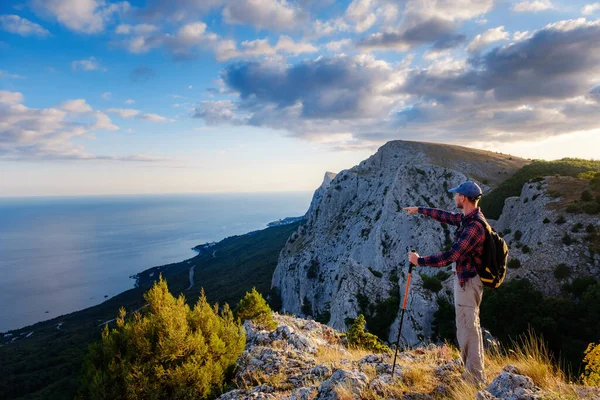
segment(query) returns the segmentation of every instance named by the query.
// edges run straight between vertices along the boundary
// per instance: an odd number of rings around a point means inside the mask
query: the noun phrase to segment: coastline
[[[35,334],[35,327],[39,325],[45,325],[56,320],[55,326],[58,331],[64,323],[64,319],[74,314],[83,312],[103,306],[118,298],[127,294],[133,290],[143,288],[149,286],[163,271],[169,275],[175,275],[185,270],[190,271],[196,265],[192,265],[195,259],[206,254],[208,250],[224,242],[238,238],[252,236],[269,228],[296,223],[305,217],[288,217],[275,221],[267,223],[265,228],[252,231],[238,235],[232,235],[224,238],[219,241],[206,242],[193,247],[190,249],[198,253],[195,256],[176,262],[148,268],[135,274],[128,276],[135,281],[132,287],[124,291],[103,299],[103,301],[95,305],[85,307],[51,318],[38,321],[21,327],[0,332],[0,348],[15,342],[17,339],[28,338]],[[186,290],[190,290],[193,285],[188,285]],[[189,274],[190,282],[194,275]]]

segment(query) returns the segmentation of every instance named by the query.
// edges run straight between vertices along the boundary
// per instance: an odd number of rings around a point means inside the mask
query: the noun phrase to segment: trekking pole
[[[394,376],[395,366],[401,332],[406,306],[409,290],[411,280],[411,276],[413,267],[413,264],[409,262],[409,270],[408,274],[406,287],[404,295],[403,303],[400,322],[397,338],[394,358],[392,370],[392,377]],[[415,250],[411,248],[411,252],[415,252]]]

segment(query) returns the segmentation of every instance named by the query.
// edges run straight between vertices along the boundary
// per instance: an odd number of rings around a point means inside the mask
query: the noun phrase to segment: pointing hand
[[[416,213],[418,211],[418,207],[405,207],[402,209],[407,211],[407,215],[410,215]]]

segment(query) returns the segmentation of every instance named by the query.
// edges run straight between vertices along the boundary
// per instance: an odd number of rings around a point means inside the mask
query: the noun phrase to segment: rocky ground
[[[566,384],[560,391],[540,388],[530,377],[526,376],[514,365],[506,365],[491,376],[488,368],[488,387],[477,388],[461,382],[462,364],[456,350],[446,345],[439,346],[431,344],[425,347],[399,352],[394,376],[390,375],[392,371],[393,354],[372,354],[367,351],[348,348],[345,335],[326,325],[310,320],[274,313],[278,326],[274,331],[258,330],[249,319],[244,325],[247,335],[246,349],[238,361],[238,367],[234,380],[238,388],[222,394],[217,400],[250,399],[322,400],[369,399],[513,399],[600,399],[600,389]]]

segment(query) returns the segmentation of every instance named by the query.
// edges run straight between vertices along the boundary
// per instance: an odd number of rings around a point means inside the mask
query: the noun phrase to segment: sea
[[[197,254],[192,248],[197,245],[266,228],[268,223],[287,217],[303,216],[309,207],[313,191],[302,192],[194,194],[54,197],[0,198],[0,332],[5,332],[95,305],[134,286],[132,275],[152,267],[185,260]]]

